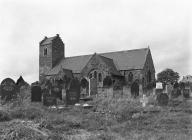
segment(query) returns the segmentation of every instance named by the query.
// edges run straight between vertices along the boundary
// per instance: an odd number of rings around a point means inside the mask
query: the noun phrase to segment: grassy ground
[[[24,139],[31,140],[103,140],[182,140],[188,140],[192,139],[192,127],[191,123],[192,117],[192,101],[188,100],[184,100],[181,98],[174,101],[170,101],[169,106],[165,107],[153,106],[149,105],[144,108],[141,107],[141,104],[137,98],[136,100],[130,99],[102,99],[98,98],[90,102],[94,107],[90,109],[85,109],[81,107],[70,106],[62,109],[50,109],[44,106],[40,103],[30,103],[29,98],[25,98],[22,102],[17,100],[3,105],[0,109],[0,139],[11,140],[20,140]]]

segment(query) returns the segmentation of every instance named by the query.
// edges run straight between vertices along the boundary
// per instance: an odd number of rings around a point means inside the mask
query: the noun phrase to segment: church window
[[[93,78],[92,77],[92,72],[89,76],[89,79]]]
[[[145,80],[146,79],[142,78],[142,84],[144,87]]]
[[[147,76],[148,81],[150,84],[151,80],[151,73],[152,72],[148,71]]]
[[[45,57],[46,55],[47,57],[48,51],[48,49],[46,48],[44,48],[44,53],[43,51]]]
[[[151,82],[151,72],[149,70],[147,73],[147,81],[148,83]]]
[[[99,82],[103,81],[102,80],[102,74],[100,72],[98,76]]]
[[[94,78],[97,79],[97,73],[98,72],[94,71]]]
[[[131,71],[128,76],[128,81],[131,82],[133,81],[133,75]]]

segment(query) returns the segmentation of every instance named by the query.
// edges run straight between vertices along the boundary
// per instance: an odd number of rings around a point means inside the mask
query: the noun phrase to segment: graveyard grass
[[[154,106],[149,105],[142,109],[139,99],[134,99],[118,98],[120,99],[97,98],[89,103],[95,106],[90,109],[84,109],[80,107],[70,106],[62,110],[56,109],[50,109],[44,106],[40,103],[30,103],[30,91],[26,90],[21,94],[21,98],[8,103],[3,103],[0,109],[0,139],[13,140],[13,139],[20,140],[24,139],[33,140],[61,140],[59,139],[68,140],[165,140],[187,140],[192,139],[192,127],[191,123],[192,117],[192,105],[185,101],[181,98],[171,101],[167,107],[160,107],[156,106],[154,100],[150,98],[150,104]],[[60,102],[61,105],[64,102]]]

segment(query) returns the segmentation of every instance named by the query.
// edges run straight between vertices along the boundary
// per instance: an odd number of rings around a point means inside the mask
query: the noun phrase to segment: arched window
[[[98,72],[94,71],[94,78],[97,79],[97,73]]]
[[[151,72],[149,70],[147,74],[148,83],[152,82],[151,81]]]
[[[43,54],[45,55],[43,56],[47,56],[48,52],[47,48],[44,48]]]
[[[142,84],[144,87],[145,81],[144,76],[142,79]]]
[[[99,72],[98,77],[99,82],[103,81],[102,80],[102,74],[100,73]]]
[[[133,75],[131,71],[128,76],[128,81],[131,82],[133,81]]]
[[[92,73],[90,73],[89,78],[90,80],[92,77]]]

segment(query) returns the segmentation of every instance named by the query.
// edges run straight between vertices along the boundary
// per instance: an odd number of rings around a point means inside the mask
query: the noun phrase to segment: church
[[[70,77],[76,77],[79,81],[91,79],[93,78],[96,79],[97,87],[103,87],[103,81],[107,76],[111,78],[113,84],[117,81],[124,81],[122,86],[125,86],[136,89],[135,91],[138,96],[140,91],[153,87],[152,86],[155,82],[155,69],[151,53],[150,48],[142,48],[138,49],[121,51],[101,53],[94,53],[90,55],[83,55],[79,56],[65,57],[65,45],[58,33],[56,36],[50,37],[45,37],[39,44],[39,80],[41,81],[43,76],[49,77],[63,73]]]

